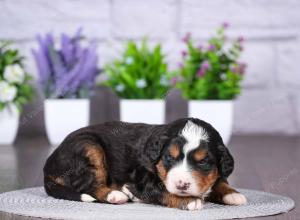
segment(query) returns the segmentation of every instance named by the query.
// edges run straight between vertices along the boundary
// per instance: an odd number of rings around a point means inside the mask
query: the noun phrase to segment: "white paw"
[[[134,196],[128,189],[127,185],[124,185],[122,188],[122,192],[126,194],[131,201],[136,202],[141,202],[141,200]]]
[[[195,200],[189,203],[188,202],[187,209],[188,210],[192,210],[190,211],[199,210],[203,207],[202,202],[200,199],[195,199]]]
[[[246,198],[243,194],[239,193],[230,193],[232,194],[228,194],[223,197],[223,199],[222,199],[225,204],[232,205],[243,205],[247,203],[247,199]]]
[[[128,199],[127,195],[120,191],[115,190],[111,192],[107,195],[107,200],[109,203],[116,204],[122,204],[127,202],[128,200]]]
[[[87,194],[81,194],[81,201],[84,202],[93,202],[97,200],[91,196]]]

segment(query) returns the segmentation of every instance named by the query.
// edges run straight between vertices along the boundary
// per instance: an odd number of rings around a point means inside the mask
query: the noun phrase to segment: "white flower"
[[[98,85],[99,82],[99,84],[108,80],[109,79],[108,75],[104,73],[101,73],[97,75],[95,80]]]
[[[15,65],[10,65],[5,67],[4,74],[4,79],[11,83],[22,83],[24,81],[25,75],[25,74],[23,70],[19,64],[13,64]]]
[[[162,75],[160,79],[160,84],[163,86],[167,86],[171,84],[169,82],[165,75]]]
[[[134,61],[134,58],[130,56],[126,58],[125,62],[127,65],[131,65]]]
[[[226,73],[222,73],[220,76],[220,77],[223,81],[227,79],[227,77]]]
[[[115,87],[116,91],[120,92],[124,91],[125,87],[123,84],[119,84]]]
[[[15,86],[12,86],[8,84],[8,83],[4,81],[0,81],[0,102],[9,102],[13,101],[16,96],[17,92],[17,90]]]
[[[146,81],[144,80],[146,79],[140,79],[136,81],[136,86],[139,88],[145,88],[147,85]]]

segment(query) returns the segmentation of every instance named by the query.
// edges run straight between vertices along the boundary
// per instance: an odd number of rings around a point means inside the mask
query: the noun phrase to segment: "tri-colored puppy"
[[[227,178],[233,171],[234,161],[218,132],[209,124],[201,120],[193,118],[185,118],[163,125],[153,125],[138,123],[110,122],[80,129],[70,134],[47,160],[44,169],[44,184],[46,192],[55,198],[87,202],[95,201],[116,204],[120,204],[130,201],[157,204],[169,207],[190,210],[197,210],[201,208],[204,197],[208,196],[215,201],[231,205],[240,205],[246,203],[246,197],[228,185]]]

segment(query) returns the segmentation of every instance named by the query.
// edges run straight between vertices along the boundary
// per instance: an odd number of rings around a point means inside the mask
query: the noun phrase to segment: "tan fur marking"
[[[195,197],[181,197],[173,194],[167,193],[166,192],[163,196],[163,202],[162,200],[163,205],[167,206],[168,207],[173,208],[186,209],[188,204],[196,199]]]
[[[163,164],[162,160],[160,160],[156,166],[158,173],[158,174],[160,178],[163,182],[165,181],[167,176],[167,172]]]
[[[95,175],[96,181],[98,185],[106,184],[107,176],[106,163],[105,158],[105,154],[102,148],[100,147],[87,144],[85,147],[86,152],[86,156],[89,160],[90,164],[92,167],[92,171]]]
[[[214,169],[207,175],[200,174],[202,173],[198,171],[192,171],[192,174],[194,178],[195,178],[199,188],[200,189],[202,190],[202,193],[204,193],[214,184],[218,177],[218,170],[216,169]]]
[[[108,186],[107,183],[107,173],[105,157],[105,153],[103,149],[101,147],[88,144],[85,146],[86,156],[89,160],[90,164],[92,167],[91,169],[95,176],[96,182],[96,189],[94,193],[96,197],[99,201],[106,202],[107,196],[111,191],[116,190],[120,190],[120,187],[115,186],[117,185],[112,185]]]
[[[178,145],[174,144],[173,145],[169,147],[169,150],[170,154],[173,158],[177,158],[180,154],[180,147]]]
[[[207,151],[205,150],[196,150],[193,154],[193,156],[196,161],[200,161],[206,157],[207,153]]]

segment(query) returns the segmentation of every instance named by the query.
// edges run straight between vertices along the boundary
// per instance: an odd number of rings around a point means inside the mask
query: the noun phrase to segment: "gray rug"
[[[158,206],[134,203],[129,203],[121,205],[114,205],[95,203],[71,202],[73,201],[58,200],[47,196],[41,186],[37,188],[33,188],[9,192],[0,194],[0,211],[26,216],[48,218],[58,219],[89,220],[99,219],[112,220],[140,220],[163,219],[168,220],[172,219],[189,220],[193,219],[197,220],[212,219],[228,219],[261,216],[273,215],[289,211],[294,207],[294,201],[289,198],[259,191],[241,189],[240,191],[244,193],[248,200],[247,205],[241,206],[230,206],[206,203],[203,209],[198,211],[187,211],[168,208]]]

